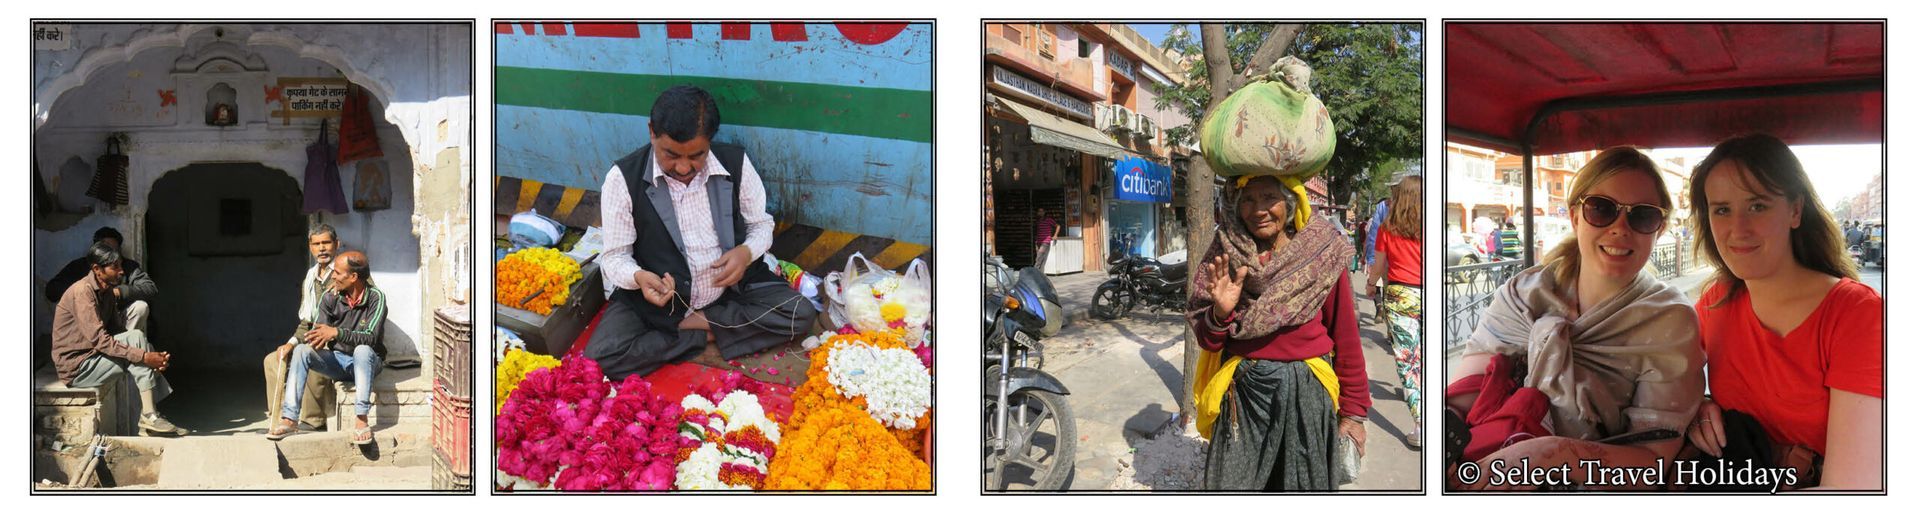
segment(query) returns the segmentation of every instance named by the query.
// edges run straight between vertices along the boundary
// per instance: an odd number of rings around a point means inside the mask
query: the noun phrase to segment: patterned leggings
[[[1398,372],[1410,411],[1416,423],[1420,421],[1422,357],[1421,346],[1421,322],[1422,310],[1421,289],[1417,287],[1389,284],[1384,291],[1389,336]]]

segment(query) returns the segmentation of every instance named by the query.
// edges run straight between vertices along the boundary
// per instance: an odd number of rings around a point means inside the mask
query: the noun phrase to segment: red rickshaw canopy
[[[1539,23],[1446,23],[1445,80],[1447,140],[1518,154],[1530,142],[1533,155],[1546,155],[1624,145],[1665,148],[1710,146],[1730,136],[1758,132],[1771,134],[1791,144],[1877,143],[1884,141],[1885,24],[1879,23]]]

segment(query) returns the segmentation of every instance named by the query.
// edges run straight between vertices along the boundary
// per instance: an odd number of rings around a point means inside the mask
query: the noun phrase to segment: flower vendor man
[[[301,302],[298,313],[298,325],[285,343],[263,357],[263,370],[266,378],[268,419],[273,419],[281,409],[288,363],[295,347],[299,345],[305,333],[313,328],[318,312],[322,295],[330,289],[334,257],[338,250],[338,237],[334,228],[326,224],[317,224],[309,230],[308,247],[315,264],[307,272],[301,284]],[[331,381],[322,374],[311,374],[306,383],[306,391],[301,399],[301,428],[307,430],[324,430],[326,417],[325,407],[334,404],[334,391]]]
[[[142,330],[127,327],[120,307],[121,295],[112,292],[122,284],[125,273],[117,245],[102,241],[93,243],[84,257],[89,267],[88,274],[67,288],[56,305],[52,329],[52,354],[58,375],[69,387],[84,388],[101,386],[121,380],[124,375],[132,375],[139,391],[141,413],[137,426],[151,433],[179,435],[179,428],[158,413],[156,403],[170,394],[171,388],[162,373],[170,364],[170,353],[155,351]]]
[[[357,445],[371,445],[374,440],[368,421],[374,377],[386,359],[387,350],[381,340],[387,309],[384,293],[372,284],[368,257],[359,251],[348,251],[335,257],[331,265],[331,289],[321,297],[313,327],[302,336],[304,344],[296,345],[291,351],[280,418],[268,435],[269,439],[278,440],[294,433],[309,372],[316,372],[338,381],[350,381],[354,384],[356,420],[351,439]]]
[[[793,341],[807,332],[817,314],[813,306],[759,260],[771,245],[774,221],[766,210],[766,190],[741,146],[712,141],[722,120],[714,98],[701,88],[680,84],[658,95],[648,120],[650,143],[613,163],[601,190],[602,223],[607,245],[600,258],[611,300],[584,352],[614,381],[633,374],[646,375],[662,365],[695,357],[711,341],[722,357],[730,360]]]

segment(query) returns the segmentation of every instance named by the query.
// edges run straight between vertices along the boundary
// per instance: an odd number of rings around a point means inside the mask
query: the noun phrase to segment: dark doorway
[[[261,359],[291,335],[297,320],[300,282],[309,263],[304,249],[305,219],[298,211],[302,192],[288,174],[256,163],[212,163],[189,165],[166,174],[153,183],[146,220],[147,266],[160,291],[151,308],[150,336],[158,348],[173,354],[173,365],[167,373],[176,393],[161,406],[178,424],[198,432],[238,429],[266,419]]]

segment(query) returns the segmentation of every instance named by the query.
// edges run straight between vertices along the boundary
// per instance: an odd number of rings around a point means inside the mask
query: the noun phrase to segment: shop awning
[[[1529,145],[1537,156],[1626,144],[1647,147],[1705,147],[1727,137],[1752,132],[1767,132],[1791,144],[1871,143],[1884,141],[1885,24],[1881,23],[1494,23],[1446,23],[1445,79],[1447,140],[1514,153]]]
[[[998,106],[1012,111],[1027,122],[1031,129],[1031,139],[1036,143],[1069,149],[1117,160],[1127,154],[1125,149],[1112,143],[1110,138],[1100,130],[1043,112],[990,93],[989,98]]]

